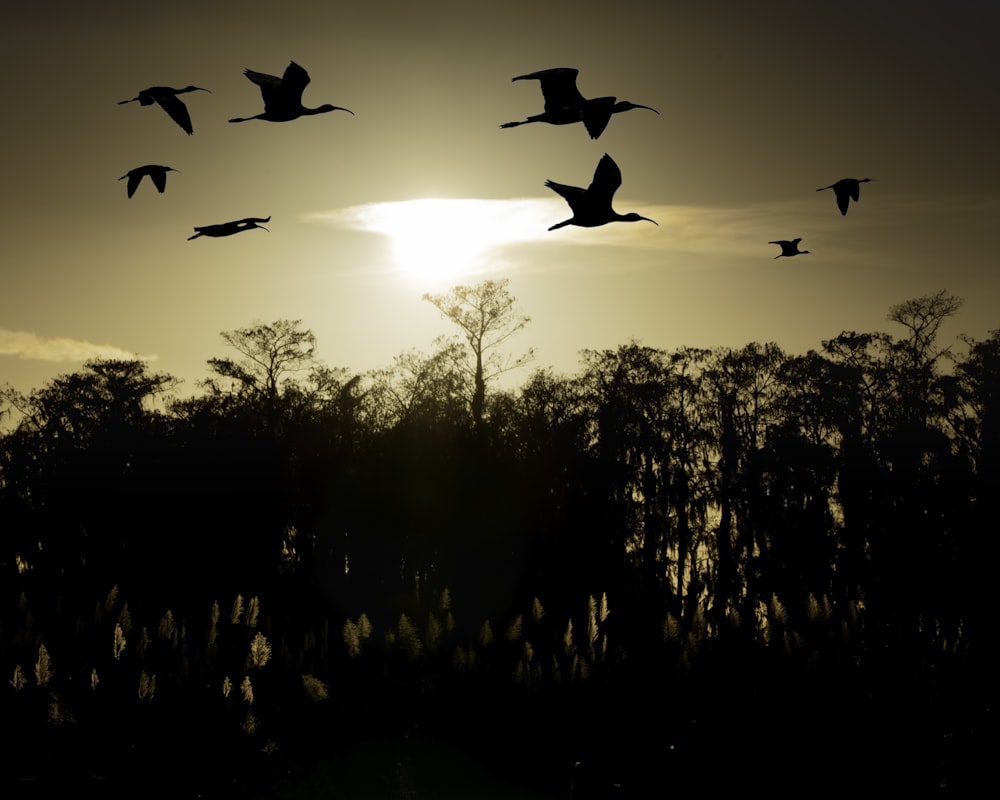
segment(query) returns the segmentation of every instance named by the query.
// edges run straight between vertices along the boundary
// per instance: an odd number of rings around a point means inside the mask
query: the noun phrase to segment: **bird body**
[[[562,184],[547,180],[545,185],[563,197],[569,205],[573,213],[573,217],[548,227],[550,231],[569,225],[584,227],[597,227],[615,221],[632,222],[641,220],[659,223],[633,212],[622,215],[612,209],[613,196],[622,183],[622,174],[616,162],[606,153],[601,159],[596,169],[590,186],[586,189]]]
[[[866,178],[862,179],[844,178],[828,186],[821,187],[815,191],[822,191],[828,189],[833,189],[836,197],[838,207],[843,215],[846,215],[851,199],[858,203],[860,191],[860,183],[869,182],[874,179]]]
[[[534,122],[562,125],[582,122],[593,140],[599,138],[607,126],[612,115],[637,108],[647,109],[659,114],[654,108],[625,101],[619,101],[613,96],[588,99],[582,96],[576,85],[577,69],[558,67],[513,77],[512,81],[527,80],[539,80],[544,100],[544,112],[530,116],[521,121],[514,121],[502,124],[500,128],[508,128]]]
[[[266,218],[245,218],[241,220],[206,226],[194,227],[196,233],[187,239],[191,240],[202,236],[215,237],[215,238],[228,236],[255,228],[268,229],[258,223],[270,222],[270,216]]]
[[[121,176],[118,180],[122,180],[128,177],[127,190],[128,198],[131,198],[134,194],[143,177],[149,176],[157,190],[161,193],[165,192],[166,180],[166,173],[170,171],[178,171],[171,167],[159,165],[145,165],[128,171],[125,175]]]
[[[327,104],[314,108],[307,108],[302,105],[301,99],[304,90],[311,80],[306,70],[294,62],[290,62],[281,78],[248,69],[244,69],[245,76],[259,87],[265,107],[262,113],[250,117],[232,118],[228,122],[243,122],[255,119],[274,122],[292,121],[300,117],[339,110],[354,114],[348,109]]]
[[[798,249],[798,243],[802,241],[801,237],[790,240],[778,240],[767,242],[772,244],[776,244],[780,246],[782,251],[776,258],[784,257],[789,257],[801,254],[807,254],[811,251]]]
[[[193,134],[193,128],[189,113],[185,104],[176,95],[197,91],[210,91],[201,87],[189,86],[179,89],[163,86],[156,86],[141,90],[135,98],[119,101],[118,104],[126,104],[132,102],[139,102],[143,107],[156,103],[189,135]]]

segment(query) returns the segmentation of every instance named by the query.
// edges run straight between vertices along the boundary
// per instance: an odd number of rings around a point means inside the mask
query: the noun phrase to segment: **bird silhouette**
[[[577,69],[561,67],[539,71],[515,77],[511,81],[539,79],[544,100],[544,113],[530,116],[521,121],[514,121],[502,124],[500,128],[509,128],[533,122],[543,122],[556,125],[565,125],[582,121],[591,138],[596,140],[603,133],[612,115],[638,108],[659,112],[648,106],[621,101],[612,96],[588,99],[582,96],[576,85]]]
[[[127,190],[127,194],[130,199],[134,194],[143,177],[148,175],[159,192],[164,193],[166,184],[166,173],[170,171],[180,171],[171,167],[158,165],[145,165],[128,171],[125,175],[121,176],[118,180],[122,180],[128,177]]]
[[[801,254],[807,254],[811,251],[798,249],[798,243],[802,241],[801,237],[790,240],[778,240],[767,242],[773,244],[780,245],[782,252],[774,258],[789,257]]]
[[[223,237],[232,235],[255,228],[260,228],[266,231],[269,230],[258,223],[269,222],[270,216],[266,218],[250,218],[218,224],[198,227],[194,227],[196,233],[188,238],[188,241],[202,236],[215,237]]]
[[[572,217],[549,227],[549,231],[569,225],[584,227],[597,227],[614,221],[631,222],[643,220],[659,224],[652,220],[633,212],[622,215],[613,210],[612,205],[613,196],[622,183],[622,174],[616,162],[606,153],[597,165],[592,182],[587,189],[557,183],[546,179],[545,186],[555,191],[567,201],[573,213]]]
[[[307,71],[295,62],[290,62],[281,78],[247,69],[243,70],[247,78],[259,86],[265,107],[262,113],[250,117],[232,118],[228,122],[243,122],[255,119],[276,122],[291,121],[303,116],[342,110],[355,114],[348,109],[329,104],[325,104],[317,108],[305,108],[301,101],[303,90],[311,82]]]
[[[822,191],[828,189],[833,189],[836,197],[838,207],[843,215],[846,215],[851,199],[858,203],[860,191],[860,183],[869,182],[874,179],[866,178],[862,179],[844,178],[828,186],[821,187],[815,191]]]
[[[143,106],[151,105],[155,102],[189,135],[193,134],[193,128],[189,113],[185,104],[176,95],[197,91],[210,91],[202,88],[190,85],[181,89],[163,86],[150,87],[139,92],[135,98],[119,101],[118,104],[138,102]]]

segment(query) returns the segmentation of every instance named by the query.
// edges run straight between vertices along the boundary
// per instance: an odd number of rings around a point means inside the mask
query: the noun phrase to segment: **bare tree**
[[[954,315],[964,305],[964,300],[942,289],[936,293],[905,301],[892,306],[886,318],[904,326],[910,333],[909,344],[914,364],[918,364],[923,361],[933,361],[941,355],[947,352],[947,348],[933,353],[932,348],[941,324],[947,318]]]
[[[471,351],[471,363],[462,364],[462,369],[472,380],[471,408],[474,425],[478,429],[482,423],[485,405],[486,383],[524,364],[533,359],[534,353],[532,349],[517,357],[503,355],[497,348],[530,323],[530,318],[516,313],[515,308],[516,299],[507,291],[508,279],[486,281],[473,286],[456,286],[446,294],[436,295],[424,294],[422,298],[437,307],[443,317],[455,323],[460,329]]]
[[[301,321],[281,319],[269,324],[256,322],[251,326],[221,333],[222,339],[244,357],[238,361],[228,358],[212,358],[207,362],[217,376],[234,381],[237,395],[260,405],[271,428],[275,424],[282,384],[290,379],[290,375],[308,370],[315,366],[315,335],[310,331],[301,329]],[[207,389],[218,396],[226,393],[215,376],[203,382]]]
[[[243,388],[266,397],[273,397],[277,395],[281,380],[287,373],[301,371],[311,366],[315,344],[315,337],[311,331],[300,330],[301,321],[278,320],[270,324],[257,322],[251,326],[221,333],[223,340],[245,357],[237,363],[228,358],[212,358],[208,363],[217,374],[236,380]]]

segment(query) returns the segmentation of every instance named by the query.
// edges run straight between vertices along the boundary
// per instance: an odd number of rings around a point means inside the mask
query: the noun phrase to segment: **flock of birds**
[[[597,140],[607,127],[613,114],[644,108],[658,114],[657,109],[608,96],[588,99],[581,94],[576,85],[578,69],[558,67],[516,76],[511,81],[538,80],[544,101],[544,112],[500,125],[504,129],[537,122],[558,125],[582,123],[591,139]],[[597,165],[590,186],[583,188],[546,180],[544,185],[561,196],[569,206],[573,216],[549,227],[550,231],[566,226],[597,227],[613,222],[656,221],[633,212],[622,214],[613,209],[613,197],[622,184],[622,171],[606,152]],[[327,103],[313,109],[302,105],[302,94],[311,79],[306,70],[292,60],[280,78],[245,68],[244,75],[259,88],[264,104],[264,111],[253,116],[230,118],[230,124],[258,120],[277,122],[293,121],[301,117],[336,111],[355,112]],[[194,132],[188,108],[177,95],[208,90],[194,85],[178,89],[165,86],[155,86],[140,91],[135,98],[119,101],[119,105],[136,102],[143,106],[158,104],[189,136]],[[127,194],[131,199],[144,177],[148,176],[160,194],[165,191],[167,172],[180,171],[168,166],[148,164],[129,171],[118,180],[128,179]],[[268,230],[261,223],[270,222],[268,218],[253,217],[222,223],[197,227],[189,240],[203,236],[222,237],[257,228]],[[817,190],[833,189],[841,215],[846,215],[851,201],[859,202],[860,185],[873,179],[845,178]],[[810,253],[799,249],[800,237],[790,240],[774,240],[767,243],[781,246],[777,258]]]
[[[869,178],[858,179],[852,178],[844,178],[830,185],[819,188],[815,191],[823,191],[827,189],[833,189],[838,207],[842,215],[846,216],[851,200],[858,203],[860,195],[860,184],[874,180]],[[812,252],[798,249],[798,243],[802,241],[801,236],[792,240],[775,240],[767,243],[781,246],[781,252],[773,258],[788,257]]]
[[[273,122],[291,121],[301,117],[339,110],[354,114],[349,109],[328,104],[313,108],[302,106],[302,93],[311,80],[307,71],[295,62],[290,62],[281,78],[245,68],[244,75],[259,87],[264,104],[264,111],[253,116],[232,118],[228,122],[239,123],[256,119]],[[193,135],[193,126],[188,109],[178,95],[196,91],[210,91],[201,87],[189,86],[179,89],[166,86],[156,86],[141,90],[135,98],[119,101],[119,105],[136,102],[143,106],[157,104],[189,135]],[[270,216],[265,218],[253,217],[216,224],[194,227],[195,232],[188,240],[202,237],[223,237],[258,228],[268,231],[261,223],[270,222]],[[130,199],[144,177],[148,176],[160,194],[166,190],[166,172],[179,171],[169,166],[148,164],[129,171],[118,180],[128,179],[127,194]]]

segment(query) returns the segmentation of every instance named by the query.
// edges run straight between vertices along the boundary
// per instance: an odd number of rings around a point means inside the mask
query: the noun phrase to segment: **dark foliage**
[[[581,373],[566,378],[538,370],[515,392],[488,391],[483,353],[446,340],[435,355],[403,354],[393,368],[355,376],[317,363],[312,335],[287,320],[224,334],[244,360],[212,359],[202,395],[182,400],[167,397],[175,382],[137,362],[97,361],[24,397],[7,388],[0,397],[10,415],[0,442],[0,712],[11,740],[5,774],[20,793],[91,782],[105,795],[189,791],[208,797],[297,796],[325,762],[379,736],[395,743],[369,776],[344,777],[334,796],[398,796],[407,780],[449,798],[458,772],[409,774],[413,752],[457,741],[498,772],[551,796],[649,796],[643,792],[762,788],[783,797],[812,784],[914,797],[945,785],[960,792],[984,773],[994,687],[991,508],[1000,472],[1000,334],[975,342],[945,370],[936,330],[960,302],[942,292],[891,309],[907,335],[843,333],[802,357],[769,344],[734,350],[658,350],[631,342],[613,351],[584,353]],[[494,323],[501,332],[523,327],[506,302]]]

